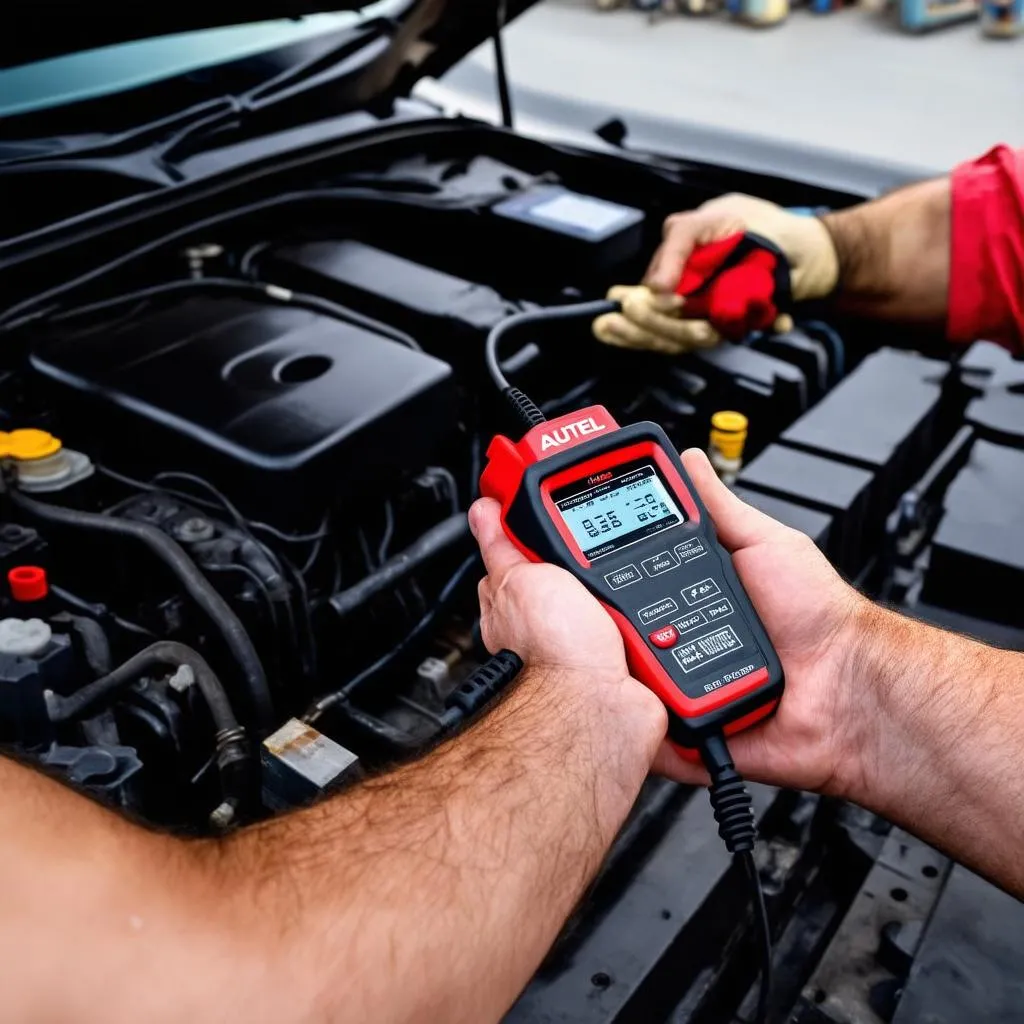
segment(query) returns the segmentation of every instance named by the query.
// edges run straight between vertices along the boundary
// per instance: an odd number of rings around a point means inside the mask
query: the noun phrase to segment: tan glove
[[[712,346],[721,339],[712,325],[703,320],[685,320],[685,300],[674,294],[686,262],[694,248],[748,230],[777,244],[789,261],[792,292],[795,301],[823,298],[835,288],[838,278],[838,258],[829,232],[818,218],[791,213],[772,203],[742,194],[730,194],[707,202],[694,211],[676,214],[666,219],[662,243],[651,262],[642,287],[616,286],[609,291],[608,297],[623,303],[623,312],[604,315],[595,321],[592,329],[597,339],[612,345],[674,353]],[[792,328],[792,319],[784,314],[776,321],[775,329],[781,332]]]

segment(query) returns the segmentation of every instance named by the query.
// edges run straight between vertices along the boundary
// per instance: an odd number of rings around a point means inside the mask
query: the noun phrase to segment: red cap
[[[48,583],[45,569],[35,566],[19,566],[9,570],[7,577],[13,598],[17,601],[24,602],[32,602],[41,600],[48,595]]]

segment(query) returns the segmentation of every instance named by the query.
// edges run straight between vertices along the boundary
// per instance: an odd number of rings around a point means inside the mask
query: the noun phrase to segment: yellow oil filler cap
[[[62,442],[47,431],[31,428],[23,428],[8,432],[0,432],[0,458],[13,458],[19,461],[27,461],[48,458],[59,453],[62,448]]]
[[[711,417],[711,429],[709,438],[710,446],[718,451],[725,459],[741,459],[748,433],[749,424],[746,416],[741,413],[733,411],[718,411]]]

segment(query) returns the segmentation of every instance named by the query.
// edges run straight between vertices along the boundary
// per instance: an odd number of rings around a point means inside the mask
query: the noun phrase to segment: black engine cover
[[[57,407],[87,406],[69,421],[88,433],[89,450],[121,467],[137,453],[142,465],[206,470],[218,480],[238,481],[255,490],[264,508],[269,494],[282,496],[292,487],[308,496],[329,482],[340,480],[347,491],[352,484],[421,467],[433,443],[446,434],[455,420],[451,369],[446,363],[363,328],[303,309],[265,304],[240,298],[203,296],[156,305],[135,316],[45,338],[36,345],[31,357],[34,368],[61,388]],[[142,454],[140,447],[150,443],[156,447]]]

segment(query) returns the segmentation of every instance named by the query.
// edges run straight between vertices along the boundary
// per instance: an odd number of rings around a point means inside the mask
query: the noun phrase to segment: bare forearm
[[[936,326],[944,326],[947,316],[950,267],[950,184],[946,178],[911,186],[875,201],[824,216],[823,220],[833,240],[839,260],[839,283],[835,299],[838,306],[844,310],[880,318]]]
[[[4,993],[5,1020],[91,1020],[101,1004],[105,1021],[177,1021],[188,1018],[228,1020],[231,1011],[259,1010],[248,995],[261,973],[262,960],[222,893],[213,864],[213,844],[185,842],[141,828],[30,769],[0,758],[0,876],[3,880],[3,915],[0,925],[0,988]],[[173,998],[168,998],[167,978],[174,978]]]
[[[878,608],[865,608],[853,679],[861,698],[858,714],[864,726],[855,734],[857,750],[851,750],[844,794],[903,826],[1019,895],[1024,895],[1024,863],[1018,855],[1024,841],[1024,780],[1018,768],[1024,748],[1024,709],[1018,697],[1024,673],[1024,655],[997,650]]]
[[[188,842],[146,831],[27,769],[0,759],[0,872],[6,891],[0,941],[5,1006],[16,1019],[83,1020],[102,1002],[107,1020],[255,1019],[479,1022],[499,1019],[536,967],[582,893],[634,801],[664,731],[664,717],[635,680],[594,700],[585,680],[527,674],[511,697],[473,730],[420,761],[309,809],[240,832],[225,840]]]
[[[418,763],[371,782],[338,799],[239,836],[228,856],[252,886],[251,902],[279,916],[281,957],[295,974],[298,991],[313,994],[310,1019],[475,1022],[498,1020],[534,971],[593,874],[640,789],[665,723],[625,698],[617,710],[589,700],[581,682],[526,675],[514,694],[474,730]]]

